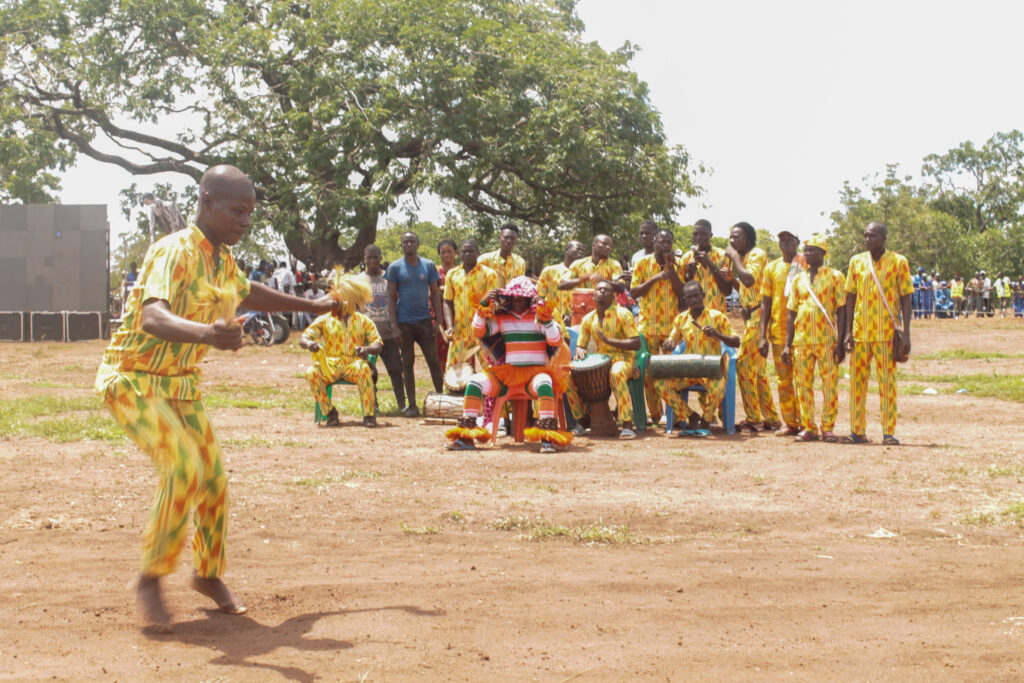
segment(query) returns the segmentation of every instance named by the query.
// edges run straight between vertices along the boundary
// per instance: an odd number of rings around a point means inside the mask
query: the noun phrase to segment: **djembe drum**
[[[570,365],[571,376],[581,398],[588,403],[591,423],[591,434],[595,436],[612,436],[617,434],[617,427],[608,404],[608,400],[611,394],[610,373],[612,362],[611,356],[595,353],[589,355],[583,360],[573,361]]]

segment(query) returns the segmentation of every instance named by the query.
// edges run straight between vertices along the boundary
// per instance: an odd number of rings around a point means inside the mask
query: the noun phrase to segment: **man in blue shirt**
[[[406,396],[409,403],[402,413],[407,417],[419,416],[415,395],[414,356],[414,344],[418,344],[427,363],[436,393],[442,391],[442,372],[438,356],[436,342],[437,327],[430,314],[431,304],[437,312],[442,310],[439,286],[439,275],[434,263],[418,256],[419,238],[414,232],[403,233],[401,245],[404,257],[389,266],[385,276],[388,282],[388,314],[401,350]]]

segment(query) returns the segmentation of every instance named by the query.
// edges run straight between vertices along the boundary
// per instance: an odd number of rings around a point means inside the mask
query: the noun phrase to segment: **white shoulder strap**
[[[824,316],[831,329],[836,335],[838,340],[839,334],[836,326],[826,309],[815,294],[813,282],[811,281],[809,273],[804,273],[807,281],[809,295],[814,303]],[[822,275],[819,271],[819,277]]]
[[[879,279],[876,272],[870,252],[867,252],[867,259],[870,267],[871,273],[877,288],[882,302],[888,314],[895,330],[898,327],[896,319],[888,303]]]

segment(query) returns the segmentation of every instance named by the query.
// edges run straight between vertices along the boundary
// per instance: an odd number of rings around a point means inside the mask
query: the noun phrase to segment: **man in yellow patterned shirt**
[[[896,360],[893,347],[894,332],[899,329],[901,338],[901,355],[909,357],[913,285],[907,260],[904,256],[886,250],[887,228],[883,223],[871,222],[864,229],[864,242],[868,251],[852,256],[846,278],[846,347],[851,359],[851,435],[843,440],[848,443],[864,443],[868,441],[866,434],[866,399],[871,360],[874,359],[879,385],[884,445],[899,445],[894,435],[897,417]]]
[[[704,292],[699,282],[691,281],[684,285],[683,300],[687,310],[677,315],[669,336],[663,344],[663,349],[670,352],[681,342],[685,342],[685,352],[689,354],[720,355],[722,343],[734,348],[739,346],[740,338],[734,332],[725,314],[704,306]],[[725,393],[726,376],[718,379],[690,378],[660,378],[655,381],[655,385],[662,399],[672,408],[674,421],[686,418],[688,430],[707,429],[715,419]],[[698,397],[702,415],[697,415],[682,399],[680,390],[699,385],[706,390]],[[666,425],[667,432],[673,425]]]
[[[480,248],[475,240],[467,239],[460,247],[461,264],[447,272],[443,300],[445,335],[449,340],[449,347],[447,363],[449,367],[459,363],[469,363],[476,369],[475,356],[467,357],[467,352],[480,344],[473,332],[472,319],[481,299],[490,291],[498,288],[498,276],[494,271],[478,261]]]
[[[479,262],[492,270],[497,274],[499,287],[503,287],[514,278],[525,275],[526,269],[525,260],[520,256],[513,253],[519,234],[519,228],[515,224],[509,223],[502,226],[499,236],[499,249],[495,251],[486,253],[479,257]]]
[[[320,315],[338,306],[330,296],[308,301],[247,280],[237,267],[229,249],[245,234],[255,203],[255,192],[247,176],[234,166],[216,166],[206,171],[200,179],[198,209],[193,226],[170,234],[151,246],[125,308],[123,323],[113,337],[97,373],[95,387],[118,423],[155,464],[160,483],[144,532],[142,567],[137,587],[138,604],[145,622],[169,631],[171,616],[163,601],[160,579],[173,571],[185,539],[188,518],[194,514],[195,533],[192,544],[195,567],[192,588],[215,601],[221,611],[237,615],[245,612],[220,578],[224,569],[227,516],[227,481],[222,452],[210,424],[198,387],[199,363],[210,346],[235,351],[243,345],[242,329],[234,317],[239,301],[253,311],[302,311]]]
[[[662,344],[671,332],[673,322],[679,312],[683,286],[683,267],[675,259],[673,233],[665,228],[656,232],[653,254],[641,258],[636,264],[632,279],[633,285],[629,295],[639,303],[639,330],[646,342],[648,350],[653,356],[663,353]],[[648,415],[655,424],[661,419],[661,401],[654,386],[653,378],[645,376],[645,397]]]
[[[759,328],[758,350],[763,358],[767,358],[770,348],[778,382],[779,406],[785,424],[774,432],[779,436],[796,436],[800,431],[802,422],[800,416],[793,381],[793,367],[782,359],[781,352],[785,342],[788,299],[797,276],[802,272],[804,265],[802,257],[797,253],[800,238],[787,230],[778,232],[778,243],[783,256],[770,262],[765,268],[762,278],[761,294],[762,298]]]
[[[704,299],[706,306],[722,313],[726,313],[726,297],[732,292],[732,282],[731,262],[724,250],[711,245],[712,230],[711,223],[703,218],[694,223],[692,235],[693,247],[688,251],[684,252],[681,261],[686,281],[696,281],[700,283],[705,294]]]
[[[538,295],[547,302],[553,306],[556,319],[562,321],[565,326],[570,326],[572,297],[570,290],[559,290],[559,284],[562,280],[571,276],[571,267],[572,263],[583,256],[584,250],[583,244],[576,240],[571,240],[565,244],[563,262],[545,267],[541,272],[537,283]]]
[[[805,242],[803,252],[808,269],[797,277],[787,303],[788,316],[786,341],[781,355],[783,360],[794,367],[795,386],[803,428],[794,438],[799,442],[817,441],[836,442],[837,438],[833,431],[838,409],[838,365],[844,359],[845,351],[840,339],[840,330],[845,331],[845,279],[841,273],[823,265],[828,247],[824,237],[816,235]],[[823,398],[822,420],[820,433],[815,422],[814,383],[816,365],[821,379]]]
[[[356,384],[361,403],[364,427],[376,427],[376,401],[370,364],[367,360],[368,355],[379,355],[383,348],[382,340],[373,320],[354,309],[364,305],[365,300],[344,301],[342,310],[321,315],[308,326],[300,338],[299,347],[313,353],[314,363],[307,371],[306,376],[321,412],[326,418],[325,426],[336,428],[341,426],[338,413],[327,393],[327,387],[340,379]],[[334,286],[344,286],[345,282],[354,280],[355,276],[343,275]],[[367,286],[364,297],[367,302],[372,294]]]
[[[580,287],[585,288],[596,287],[596,283],[602,280],[606,280],[611,283],[616,292],[625,292],[625,283],[621,281],[622,269],[621,264],[610,256],[612,249],[612,241],[608,235],[596,235],[592,242],[592,251],[590,256],[581,258],[573,262],[570,267],[570,274],[559,283],[559,290],[570,290]]]
[[[724,252],[732,262],[733,284],[738,290],[741,317],[745,322],[736,366],[738,383],[746,417],[736,428],[757,431],[759,422],[764,430],[775,430],[778,426],[778,418],[766,369],[766,359],[758,352],[758,338],[761,315],[761,285],[767,261],[767,254],[756,245],[757,234],[754,228],[748,222],[739,222],[730,230],[730,245]]]
[[[635,371],[635,352],[641,347],[639,334],[631,312],[617,304],[613,285],[605,279],[595,285],[595,301],[597,308],[586,315],[581,322],[581,330],[575,354],[577,360],[586,358],[589,341],[594,340],[597,352],[611,357],[610,381],[615,398],[621,424],[620,439],[632,439],[636,437],[633,422],[633,412],[628,383]]]

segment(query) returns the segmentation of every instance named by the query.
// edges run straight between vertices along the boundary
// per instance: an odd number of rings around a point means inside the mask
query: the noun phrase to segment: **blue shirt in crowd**
[[[398,289],[397,312],[397,322],[402,323],[416,323],[430,318],[429,295],[429,284],[440,280],[435,264],[429,260],[419,256],[417,265],[409,265],[403,257],[389,265],[386,274],[387,281],[396,283]]]

